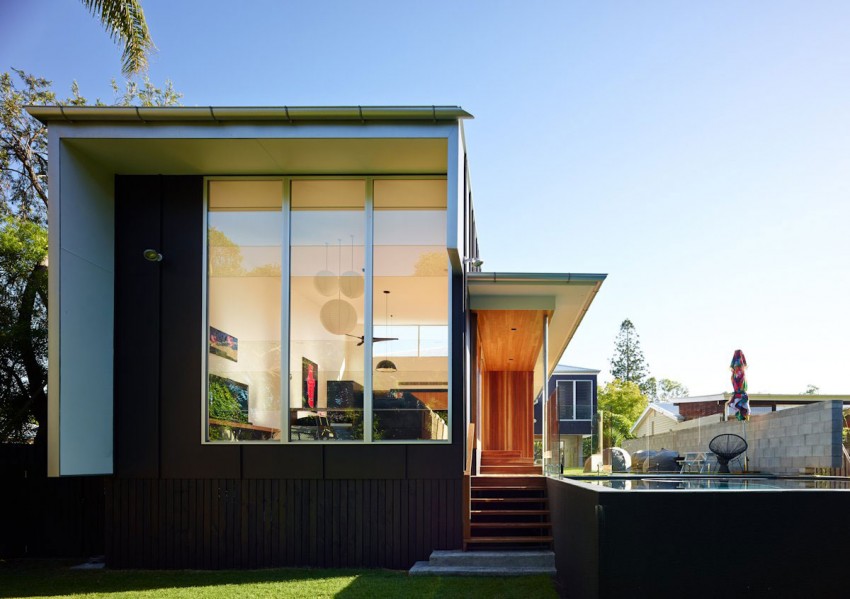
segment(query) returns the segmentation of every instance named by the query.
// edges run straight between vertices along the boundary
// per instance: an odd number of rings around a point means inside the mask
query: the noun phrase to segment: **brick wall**
[[[722,414],[724,411],[725,403],[721,402],[702,402],[698,403],[686,403],[678,404],[680,414],[687,420],[693,420],[699,418],[716,414]]]
[[[718,434],[729,433],[738,434],[747,440],[749,447],[747,454],[750,470],[778,474],[798,474],[804,472],[806,467],[835,468],[841,466],[841,435],[843,420],[841,402],[826,401],[761,415],[752,416],[749,422],[742,423],[734,419],[724,422],[717,422],[717,415],[695,421],[686,421],[669,433],[624,441],[623,448],[632,453],[645,449],[657,450],[662,448],[676,450],[681,455],[689,451],[706,451],[710,440]]]

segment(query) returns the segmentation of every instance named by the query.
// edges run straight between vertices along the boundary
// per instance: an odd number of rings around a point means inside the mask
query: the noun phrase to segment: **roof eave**
[[[424,121],[441,122],[475,118],[470,113],[457,106],[334,106],[312,107],[308,106],[250,107],[129,107],[107,106],[25,106],[29,114],[43,123],[56,122],[102,121],[117,122],[217,122],[240,121],[273,121],[287,123],[325,121],[353,121],[357,122],[392,121]]]

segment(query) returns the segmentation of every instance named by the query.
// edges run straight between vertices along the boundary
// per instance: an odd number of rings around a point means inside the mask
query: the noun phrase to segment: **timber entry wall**
[[[317,566],[410,568],[415,561],[427,559],[433,549],[458,549],[462,546],[461,501],[463,461],[463,361],[453,362],[452,444],[288,444],[266,445],[229,443],[201,445],[202,354],[199,333],[202,325],[203,185],[202,177],[156,176],[120,176],[116,178],[115,473],[106,486],[106,557],[109,567],[176,568],[228,568],[286,566]],[[462,280],[454,280],[451,312],[455,331],[463,330]],[[144,248],[157,248],[165,258],[154,271],[141,257]],[[463,337],[457,335],[451,340],[453,356],[462,356]]]

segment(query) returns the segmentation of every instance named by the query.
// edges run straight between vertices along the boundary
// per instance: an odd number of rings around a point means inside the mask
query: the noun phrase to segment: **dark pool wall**
[[[109,567],[204,568],[261,567],[297,565],[407,568],[436,549],[461,547],[462,540],[460,503],[463,443],[462,361],[456,360],[453,367],[452,445],[201,445],[201,303],[203,235],[203,178],[192,176],[120,176],[116,178],[115,475],[106,481],[106,548]],[[456,279],[452,308],[454,331],[463,331],[462,283]],[[158,265],[141,259],[144,248],[156,248],[164,257]],[[463,355],[463,337],[457,334],[452,341],[453,355]]]
[[[834,491],[792,491],[720,492],[706,491],[634,492],[598,491],[549,478],[548,486],[559,582],[567,597],[809,597],[842,596],[846,594],[846,570],[850,553],[846,540],[850,537],[850,520],[846,516],[850,493]]]

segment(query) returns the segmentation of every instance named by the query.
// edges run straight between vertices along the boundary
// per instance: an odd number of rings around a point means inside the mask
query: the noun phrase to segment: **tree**
[[[155,48],[149,32],[143,10],[138,0],[80,0],[94,16],[98,17],[105,29],[112,39],[122,45],[122,73],[126,78],[146,70],[148,61],[148,56]]]
[[[44,263],[47,253],[47,230],[42,225],[5,214],[0,219],[0,286],[5,290],[0,304],[0,441],[25,442],[44,435],[44,430],[37,425],[46,420],[47,404],[46,392],[47,374],[46,354],[47,344],[47,269]]]
[[[687,387],[681,383],[670,379],[663,378],[658,383],[658,389],[657,393],[658,401],[668,401],[689,396],[689,391]]]
[[[603,437],[608,439],[606,446],[619,446],[624,439],[632,438],[630,430],[634,423],[650,402],[635,382],[615,379],[604,386],[598,393],[598,411],[602,413],[603,423]]]
[[[87,105],[75,83],[68,98],[60,102],[47,81],[15,69],[13,73],[0,73],[0,288],[4,289],[0,297],[0,441],[34,441],[40,445],[46,440],[47,392],[47,219],[48,197],[47,172],[47,131],[45,126],[28,115],[23,107],[27,105]],[[140,104],[147,106],[177,104],[181,95],[174,91],[170,82],[160,89],[146,79],[141,87],[130,81],[122,92],[113,81],[116,105]]]
[[[621,323],[619,332],[615,342],[614,355],[610,361],[612,377],[621,381],[632,382],[638,385],[643,393],[649,397],[655,395],[653,380],[648,380],[648,365],[645,361],[640,345],[639,337],[632,322],[627,318]]]
[[[802,394],[805,395],[818,395],[819,393],[819,387],[815,385],[809,384],[806,389]]]

